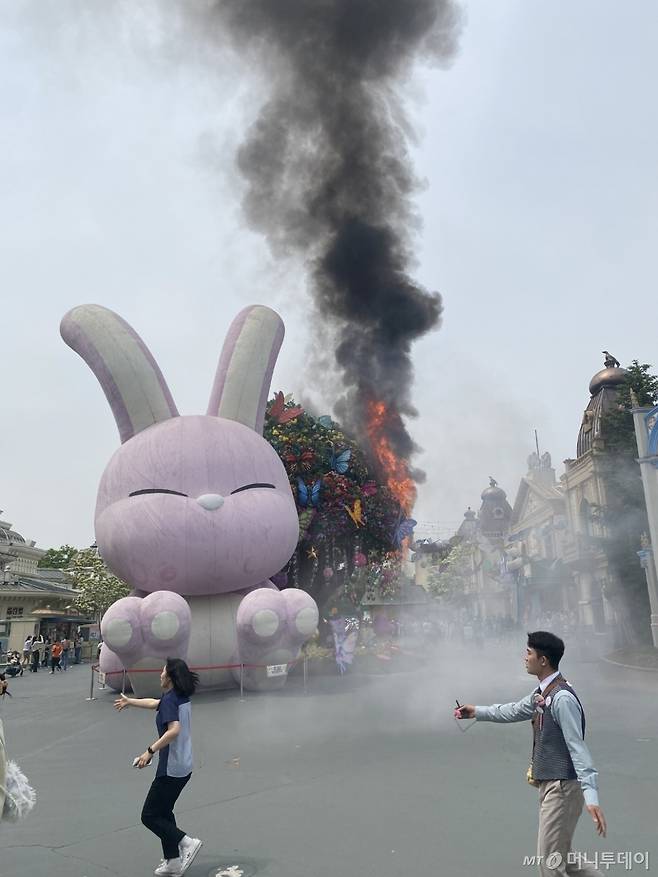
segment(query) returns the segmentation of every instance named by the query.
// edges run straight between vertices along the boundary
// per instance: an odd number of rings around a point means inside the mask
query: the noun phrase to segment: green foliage
[[[473,546],[469,541],[455,541],[451,543],[447,554],[441,558],[438,564],[434,564],[428,575],[428,588],[432,596],[447,603],[455,603],[461,600],[472,578],[472,556]]]
[[[628,455],[636,455],[637,451],[633,420],[631,410],[634,406],[632,396],[634,394],[640,407],[649,407],[655,405],[658,400],[658,378],[650,373],[651,365],[647,364],[640,364],[638,360],[634,360],[627,369],[628,374],[618,390],[618,406],[605,415],[603,423],[603,433],[606,450],[615,454],[620,453]]]
[[[48,549],[45,554],[40,560],[38,564],[39,568],[63,569],[67,569],[73,558],[79,550],[69,545],[62,545],[61,547]]]
[[[130,588],[125,583],[109,572],[103,560],[94,548],[77,551],[68,568],[68,572],[72,577],[76,587],[80,592],[73,603],[77,609],[90,617],[96,618],[99,623],[106,610],[117,600],[130,594]]]

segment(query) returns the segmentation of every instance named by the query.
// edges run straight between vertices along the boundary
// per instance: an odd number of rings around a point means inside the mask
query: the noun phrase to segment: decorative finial
[[[494,488],[498,486],[498,482],[491,476],[489,476],[490,487]]]
[[[608,351],[604,350],[602,351],[605,356],[605,361],[604,363],[606,368],[619,368],[620,364],[618,360],[611,354]]]

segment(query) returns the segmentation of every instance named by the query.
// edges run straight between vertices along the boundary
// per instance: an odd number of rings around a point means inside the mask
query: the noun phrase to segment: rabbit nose
[[[217,494],[205,494],[198,497],[196,501],[205,509],[211,511],[219,509],[224,503],[224,497]]]

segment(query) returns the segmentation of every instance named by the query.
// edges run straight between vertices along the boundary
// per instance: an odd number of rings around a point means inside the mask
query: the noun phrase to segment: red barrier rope
[[[238,669],[242,666],[244,669],[257,668],[266,668],[269,666],[278,666],[270,664],[239,664],[222,665],[194,666],[188,668],[193,671],[202,671],[218,669]],[[125,670],[109,671],[105,671],[105,676],[116,675],[122,675],[124,672],[129,673],[160,673],[162,669],[132,668],[126,668]],[[283,662],[290,668],[295,666],[299,659],[291,662]],[[92,665],[92,669],[99,672],[99,664]]]

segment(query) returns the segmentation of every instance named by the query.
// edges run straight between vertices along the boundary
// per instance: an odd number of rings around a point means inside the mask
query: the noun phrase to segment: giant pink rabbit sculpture
[[[297,658],[301,645],[314,633],[319,618],[316,604],[306,592],[295,589],[278,590],[268,579],[285,565],[298,543],[298,515],[284,466],[262,435],[266,403],[274,364],[284,336],[284,324],[275,312],[263,306],[248,307],[238,315],[231,326],[222,351],[206,415],[180,416],[159,367],[138,335],[122,318],[97,304],[73,308],[62,320],[61,337],[85,360],[99,380],[115,416],[122,444],[109,461],[100,482],[95,515],[96,540],[107,566],[135,589],[135,594],[115,602],[102,618],[102,669],[160,670],[166,656],[181,656],[199,670],[203,686],[224,687],[235,685],[239,671],[208,669],[222,664],[282,665]],[[286,676],[269,677],[264,666],[245,670],[246,688],[279,687]],[[131,672],[132,689],[139,695],[158,694],[159,673]]]

